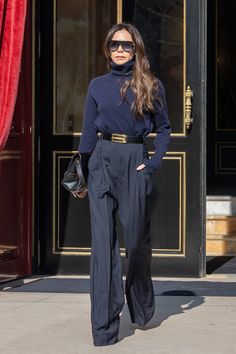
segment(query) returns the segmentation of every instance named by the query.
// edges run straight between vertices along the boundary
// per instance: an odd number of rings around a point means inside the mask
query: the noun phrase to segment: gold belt
[[[109,140],[113,142],[122,143],[144,143],[144,137],[142,136],[130,136],[125,134],[113,133],[112,134],[102,133],[101,135],[102,139]]]

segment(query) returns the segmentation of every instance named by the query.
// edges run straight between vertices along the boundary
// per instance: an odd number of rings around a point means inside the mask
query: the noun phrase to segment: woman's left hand
[[[137,169],[138,170],[143,170],[146,166],[143,164],[142,164],[138,166]]]
[[[87,189],[86,187],[85,189],[80,192],[72,192],[72,194],[76,199],[76,197],[80,198],[84,198],[86,195],[88,190]]]

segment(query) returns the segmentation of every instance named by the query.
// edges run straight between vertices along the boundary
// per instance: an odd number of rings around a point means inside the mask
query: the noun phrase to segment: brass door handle
[[[188,84],[185,94],[185,125],[188,132],[192,131],[191,130],[192,125],[193,121],[192,114],[192,103],[193,91],[191,90],[189,85]]]

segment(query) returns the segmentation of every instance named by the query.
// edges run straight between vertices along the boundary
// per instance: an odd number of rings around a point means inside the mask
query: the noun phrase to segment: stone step
[[[219,215],[232,216],[236,216],[236,197],[234,196],[207,196],[206,205],[206,211],[207,215]]]
[[[209,234],[216,235],[230,235],[235,233],[236,235],[236,216],[214,215],[216,216],[208,215],[207,214],[206,227],[206,234],[209,235]]]
[[[221,240],[228,241],[226,240],[236,241],[236,234],[231,234],[233,235],[207,235],[207,239],[212,240]]]
[[[223,235],[225,236],[208,236],[206,242],[206,255],[209,256],[235,256],[236,254],[236,234],[233,238],[233,236],[227,236]]]
[[[230,216],[224,215],[207,215],[206,226],[206,256],[236,256],[236,216],[228,215]]]

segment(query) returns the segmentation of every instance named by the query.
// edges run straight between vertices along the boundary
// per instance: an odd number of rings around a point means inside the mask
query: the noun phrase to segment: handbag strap
[[[76,161],[76,168],[77,174],[79,178],[79,180],[80,180],[83,187],[86,187],[87,185],[84,178],[81,166],[81,158],[77,158]]]

